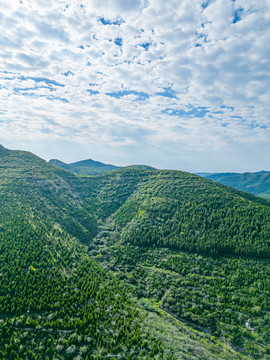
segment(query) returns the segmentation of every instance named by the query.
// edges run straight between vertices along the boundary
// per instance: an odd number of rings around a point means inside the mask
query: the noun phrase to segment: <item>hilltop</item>
[[[149,169],[153,170],[154,168],[149,166],[143,165],[131,165],[126,167],[122,167],[109,164],[105,164],[101,162],[90,159],[80,161],[71,163],[68,164],[56,159],[52,159],[48,162],[51,164],[59,167],[73,172],[82,175],[97,175],[110,171],[123,168],[147,169]]]
[[[83,175],[97,175],[105,172],[114,170],[119,168],[119,167],[109,164],[105,164],[98,161],[95,161],[91,159],[84,160],[68,164],[56,159],[53,159],[48,162],[51,164],[70,171]]]

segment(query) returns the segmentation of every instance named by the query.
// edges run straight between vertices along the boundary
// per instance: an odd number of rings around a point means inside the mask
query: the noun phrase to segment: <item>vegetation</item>
[[[173,358],[173,354],[164,348],[159,340],[152,337],[147,328],[142,325],[143,316],[125,291],[123,284],[102,269],[91,260],[84,246],[78,240],[85,241],[86,237],[91,238],[92,234],[88,229],[89,220],[82,217],[79,197],[72,196],[70,188],[66,189],[67,184],[64,180],[59,184],[59,174],[48,165],[30,154],[17,152],[1,151],[0,222],[0,359],[100,359],[118,357],[128,359]],[[75,180],[68,173],[66,179]],[[89,215],[91,219],[90,223],[94,223],[93,217]]]
[[[269,331],[270,315],[269,299],[270,287],[269,283],[270,267],[269,261],[264,260],[234,257],[223,257],[215,258],[160,248],[136,247],[110,243],[108,236],[106,242],[107,247],[102,249],[103,256],[99,261],[129,284],[136,297],[148,301],[172,316],[196,329],[223,341],[234,349],[260,359],[269,358],[270,352],[270,335]],[[90,254],[95,248],[94,243],[90,248]]]
[[[194,175],[177,171],[159,171],[152,175],[146,182],[142,182],[130,198],[118,210],[112,217],[121,230],[121,237],[124,241],[142,245],[154,244],[184,250],[201,252],[213,255],[226,254],[249,255],[269,258],[270,252],[270,225],[268,221],[270,214],[270,210],[268,201],[213,183]]]
[[[240,190],[245,191],[264,198],[270,199],[270,171],[259,171],[261,172],[251,173],[250,172],[239,174],[241,173],[224,173],[210,174],[206,173],[201,175],[211,180],[219,182],[225,185],[233,187]]]
[[[68,164],[56,159],[50,159],[49,163],[56,166],[73,172],[77,174],[84,175],[99,175],[109,171],[110,171],[122,168],[121,167],[109,164],[105,164],[91,159],[80,161],[73,163]],[[149,169],[153,170],[154,168],[144,165],[132,165],[125,168],[142,169]]]
[[[85,175],[98,175],[108,171],[111,171],[116,169],[119,167],[112,165],[108,164],[104,164],[100,162],[89,159],[89,160],[78,161],[78,162],[68,164],[63,162],[56,159],[53,159],[48,162],[51,164],[57,166],[66,170],[68,170],[78,174]]]
[[[269,252],[270,241],[268,220],[270,213],[269,201],[221,185],[195,175],[176,171],[163,171],[132,168],[116,170],[92,177],[79,176],[51,165],[30,153],[8,150],[0,146],[0,359],[228,359],[270,359],[269,314],[269,277],[270,273]]]

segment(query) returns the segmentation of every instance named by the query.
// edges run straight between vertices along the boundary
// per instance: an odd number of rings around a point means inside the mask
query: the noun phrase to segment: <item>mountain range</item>
[[[270,336],[269,332],[270,314],[269,302],[270,250],[270,201],[186,172],[131,168],[123,168],[93,176],[82,176],[53,165],[28,152],[12,151],[0,146],[0,359],[150,359],[270,359]]]
[[[121,167],[109,164],[105,164],[101,162],[90,159],[80,161],[68,164],[56,159],[52,159],[48,162],[51,164],[78,174],[85,175],[98,175],[108,171],[124,168],[148,169],[154,170],[154,168],[150,166],[144,165],[133,165],[125,167]]]
[[[270,199],[270,171],[259,171],[261,172],[231,173],[198,173],[198,175],[202,176],[207,178],[235,188],[244,191],[251,193],[255,195]]]
[[[224,173],[196,173],[198,175],[234,188],[240,190],[265,198],[270,200],[270,171],[259,171],[261,172],[231,173],[232,172]],[[101,162],[90,159],[80,161],[68,164],[56,159],[51,159],[48,163],[81,175],[98,175],[110,171],[120,169],[129,168],[150,170],[154,170],[153,167],[145,165],[132,165],[124,167],[117,166],[110,164],[105,164]]]

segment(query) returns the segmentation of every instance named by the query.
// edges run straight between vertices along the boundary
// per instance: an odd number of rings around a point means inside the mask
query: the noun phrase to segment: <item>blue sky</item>
[[[29,150],[46,159],[55,158],[69,162],[89,158],[119,165],[143,163],[162,168],[170,168],[191,171],[247,171],[270,170],[269,154],[270,150],[270,4],[268,0],[105,0],[73,1],[31,0],[0,0],[0,143],[9,148]]]

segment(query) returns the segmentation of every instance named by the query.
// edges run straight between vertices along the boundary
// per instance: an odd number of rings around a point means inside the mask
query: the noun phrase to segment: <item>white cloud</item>
[[[153,161],[165,151],[170,156],[176,156],[181,148],[193,162],[191,166],[196,167],[196,151],[205,156],[213,151],[223,153],[230,145],[239,155],[239,160],[244,156],[239,147],[254,149],[260,154],[256,141],[268,146],[270,122],[269,105],[270,7],[264,0],[214,0],[204,9],[197,0],[182,1],[142,0],[91,0],[86,4],[80,1],[14,1],[5,2],[0,0],[0,135],[3,140],[20,142],[34,138],[46,142],[50,137],[57,141],[84,142],[84,148],[92,151],[94,143],[100,154],[111,145],[118,157],[124,161],[120,148],[125,148],[126,157],[140,147],[153,149]],[[174,167],[181,168],[181,164],[175,160]],[[213,170],[218,165],[214,161]]]
[[[102,11],[110,16],[113,14],[115,16],[119,16],[119,14],[127,14],[136,12],[140,10],[142,6],[143,5],[141,0],[104,0],[101,2],[98,0],[94,0],[90,1],[91,6],[92,4],[93,9],[96,9],[96,11]]]

